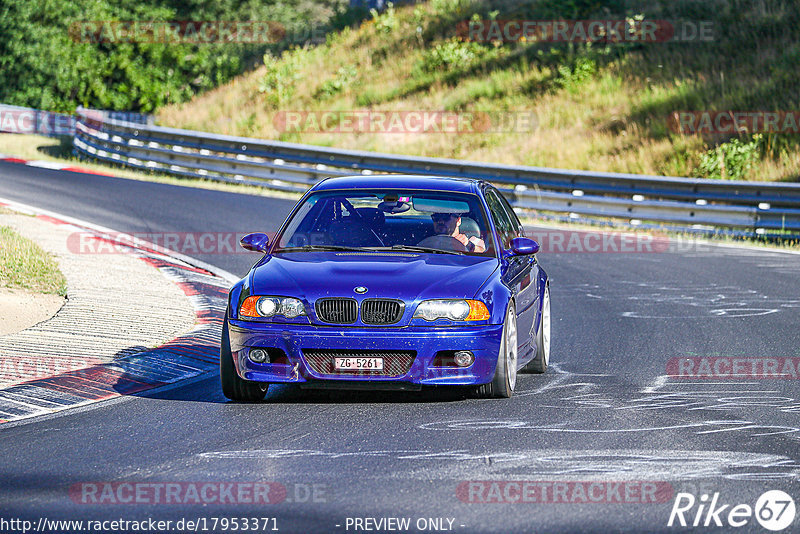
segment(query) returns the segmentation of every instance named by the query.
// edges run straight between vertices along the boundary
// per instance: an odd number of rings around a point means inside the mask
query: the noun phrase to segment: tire
[[[528,373],[545,373],[549,364],[550,355],[551,331],[550,298],[550,294],[549,285],[546,284],[542,304],[542,312],[540,326],[537,337],[537,348],[536,355],[522,370]]]
[[[268,388],[268,384],[261,383],[244,380],[238,376],[234,364],[230,344],[228,329],[227,310],[226,315],[224,320],[220,348],[220,377],[223,394],[227,398],[235,401],[248,402],[256,402],[261,401],[265,398]]]
[[[513,394],[517,378],[518,347],[517,342],[517,326],[515,307],[512,300],[508,307],[504,323],[503,334],[494,377],[490,383],[479,386],[477,392],[480,397],[487,398],[510,398]]]

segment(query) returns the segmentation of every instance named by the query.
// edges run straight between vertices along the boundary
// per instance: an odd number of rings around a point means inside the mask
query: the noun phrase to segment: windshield
[[[423,191],[360,191],[329,191],[312,194],[301,205],[284,230],[273,253],[320,249],[414,250],[422,252],[494,256],[494,244],[480,200],[475,194]]]

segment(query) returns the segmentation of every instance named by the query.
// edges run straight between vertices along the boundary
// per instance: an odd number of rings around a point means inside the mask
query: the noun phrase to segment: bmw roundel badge
[[[354,288],[354,292],[358,294],[365,294],[368,290],[366,287],[362,286],[358,286]]]

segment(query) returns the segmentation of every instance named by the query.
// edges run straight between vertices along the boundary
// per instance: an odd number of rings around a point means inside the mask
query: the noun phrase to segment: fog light
[[[256,363],[262,363],[266,361],[268,356],[266,351],[259,349],[252,349],[249,353],[250,360]]]
[[[471,352],[467,351],[459,351],[454,354],[454,360],[457,366],[462,367],[467,367],[471,365],[474,361],[474,356]]]

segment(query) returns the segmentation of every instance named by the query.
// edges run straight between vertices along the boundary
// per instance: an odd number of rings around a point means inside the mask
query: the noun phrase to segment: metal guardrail
[[[142,169],[183,176],[262,186],[283,191],[303,191],[326,176],[381,173],[398,173],[479,178],[492,182],[509,193],[513,204],[520,209],[564,213],[574,217],[599,217],[625,220],[631,224],[652,221],[675,223],[688,227],[738,228],[755,233],[770,231],[800,231],[800,184],[708,180],[552,169],[356,151],[221,135],[112,120],[89,110],[79,109],[74,142],[76,151],[86,156]]]
[[[27,134],[35,134],[56,137],[71,137],[75,135],[76,116],[11,105],[0,104],[0,132]],[[131,112],[127,112],[96,110],[84,110],[84,114],[92,114],[92,116],[153,125],[153,115]]]
[[[0,104],[0,132],[24,134],[34,134],[52,137],[73,136],[75,132],[75,126],[76,120],[73,116],[10,105]]]

